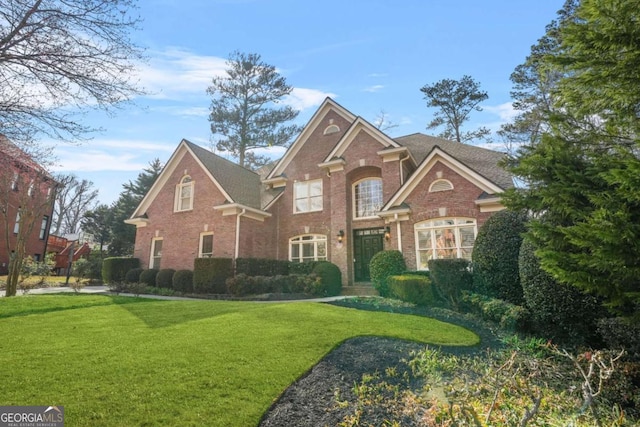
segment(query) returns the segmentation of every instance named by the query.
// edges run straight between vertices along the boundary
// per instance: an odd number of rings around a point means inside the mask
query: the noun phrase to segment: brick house
[[[11,253],[15,251],[18,244],[24,244],[25,254],[38,261],[43,260],[47,250],[47,243],[53,211],[53,198],[57,184],[48,172],[26,153],[0,133],[0,201],[2,212],[0,216],[0,226],[3,242],[0,246],[0,275],[7,275]],[[19,238],[21,227],[25,234]]]
[[[127,222],[137,226],[134,256],[140,259],[143,267],[192,269],[195,257],[262,257],[296,261],[329,260],[340,267],[345,285],[369,281],[369,259],[380,250],[397,249],[403,253],[410,269],[426,269],[428,259],[436,257],[470,257],[477,230],[493,212],[503,209],[499,194],[513,185],[511,176],[498,166],[502,153],[419,134],[392,138],[327,97],[280,161],[255,172],[244,169],[186,140],[182,141],[165,166],[158,179]]]

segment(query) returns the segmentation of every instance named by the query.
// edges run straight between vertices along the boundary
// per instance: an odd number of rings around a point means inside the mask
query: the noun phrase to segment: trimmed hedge
[[[193,281],[193,288],[195,293],[223,294],[227,292],[226,280],[233,276],[233,262],[231,258],[197,258],[194,260]]]
[[[389,295],[389,289],[387,281],[388,277],[401,274],[406,270],[406,264],[403,256],[401,252],[397,250],[387,250],[376,253],[372,258],[369,265],[370,271],[370,276],[374,287],[379,292],[380,296],[385,297]]]
[[[520,305],[524,302],[522,287],[520,282],[518,258],[523,234],[526,230],[526,225],[527,218],[526,214],[507,210],[503,210],[492,215],[479,230],[474,245],[472,255],[474,292],[489,296]]]
[[[440,298],[450,304],[452,308],[457,309],[459,305],[462,291],[471,289],[472,283],[472,275],[469,269],[470,264],[468,260],[464,259],[431,259],[428,264],[431,279],[435,286],[435,290]]]
[[[519,257],[521,283],[526,304],[532,314],[533,328],[536,333],[564,344],[575,345],[592,344],[599,345],[596,330],[597,321],[606,314],[597,297],[583,293],[577,288],[570,285],[559,283],[550,275],[540,268],[539,261],[535,253],[535,246],[525,238],[522,244]]]
[[[530,316],[529,312],[525,307],[509,303],[503,300],[497,299],[484,295],[463,291],[461,299],[461,304],[465,311],[473,313],[485,320],[499,324],[503,328],[512,331],[526,331],[528,328],[528,320]]]
[[[173,284],[173,276],[176,270],[169,268],[160,269],[157,274],[155,279],[156,283],[156,287],[163,288],[172,288]]]
[[[316,261],[312,261],[310,262],[289,262],[289,274],[311,274],[312,271],[315,265]]]
[[[433,306],[437,304],[437,299],[432,286],[431,279],[422,275],[404,274],[396,276],[390,276],[387,280],[389,287],[389,293],[392,298],[396,298],[400,300],[422,306]]]
[[[147,269],[142,272],[140,276],[140,282],[148,286],[156,287],[156,278],[159,271],[160,270],[154,269]]]
[[[325,296],[332,296],[339,295],[342,289],[342,277],[340,269],[334,264],[328,261],[319,261],[313,264],[312,274],[317,275],[320,279],[322,287],[322,294]]]
[[[285,260],[278,260],[262,258],[236,258],[235,273],[238,274],[245,274],[249,276],[268,276],[285,275],[289,274],[289,266],[290,262]]]
[[[171,287],[175,290],[180,292],[187,293],[193,292],[193,271],[184,269],[182,270],[178,270],[173,274]]]
[[[245,274],[240,274],[226,280],[229,293],[235,296],[242,296],[257,295],[271,293],[303,293],[313,295],[321,295],[323,291],[323,287],[320,278],[314,274],[310,275],[302,275],[296,274],[272,276],[249,276]]]
[[[141,268],[133,268],[126,273],[125,278],[125,283],[138,283],[142,272],[145,269]]]
[[[126,274],[129,270],[140,267],[140,261],[138,258],[124,257],[108,257],[103,260],[102,265],[102,279],[105,284],[116,283],[124,283],[126,279]]]

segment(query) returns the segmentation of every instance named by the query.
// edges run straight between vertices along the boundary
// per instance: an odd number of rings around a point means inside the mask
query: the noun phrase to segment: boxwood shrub
[[[285,275],[289,274],[289,266],[290,262],[286,260],[279,260],[263,258],[236,258],[235,274],[245,274],[249,276],[268,276]]]
[[[156,286],[162,288],[167,288],[171,289],[173,285],[173,276],[176,270],[169,268],[164,269],[160,269],[156,276]]]
[[[197,258],[194,260],[193,281],[194,292],[198,293],[221,294],[227,293],[226,280],[233,276],[233,262],[231,258]]]
[[[523,294],[520,282],[518,260],[519,252],[522,241],[522,235],[526,230],[527,217],[525,213],[520,213],[508,210],[503,210],[492,215],[479,230],[474,245],[472,255],[474,292],[479,293],[520,305],[523,304]]]
[[[141,272],[139,281],[147,286],[156,287],[156,278],[159,271],[160,270],[154,269],[148,269]]]
[[[465,259],[433,259],[428,262],[431,280],[434,284],[439,298],[447,302],[453,309],[458,309],[462,291],[470,289],[472,284],[472,276],[469,270],[470,262]]]
[[[522,306],[512,304],[506,301],[490,297],[485,295],[464,291],[461,297],[461,305],[464,311],[470,312],[477,315],[483,319],[489,321],[499,324],[503,328],[507,330],[524,332],[528,330],[528,321],[530,314],[528,310]]]
[[[102,279],[105,284],[116,283],[124,283],[126,279],[126,273],[131,269],[140,267],[140,261],[138,258],[124,257],[110,257],[104,259],[102,263]]]
[[[125,276],[125,282],[128,283],[138,283],[140,280],[140,276],[142,272],[145,269],[139,268],[133,268],[128,271]]]
[[[369,267],[371,280],[375,289],[379,292],[380,296],[385,297],[389,295],[389,289],[387,281],[388,277],[401,274],[406,270],[406,264],[403,256],[401,252],[397,250],[387,250],[376,253],[371,259]]]
[[[271,293],[290,293],[316,295],[321,295],[324,289],[321,284],[321,280],[316,274],[306,275],[295,274],[272,276],[249,276],[245,274],[239,274],[234,277],[228,278],[226,282],[229,293],[235,296],[242,296],[257,295]]]
[[[325,296],[332,296],[339,295],[342,289],[342,277],[340,269],[333,263],[326,261],[318,261],[313,265],[312,274],[317,275],[320,279],[322,289],[321,293]]]
[[[423,275],[403,274],[404,275],[391,276],[387,279],[390,297],[422,306],[432,306],[437,305],[437,301],[436,296],[433,291],[431,280]]]
[[[172,277],[172,289],[180,292],[187,293],[193,292],[193,271],[185,269],[175,271]]]

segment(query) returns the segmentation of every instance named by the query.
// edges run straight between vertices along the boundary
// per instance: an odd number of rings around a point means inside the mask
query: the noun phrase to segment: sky
[[[438,134],[437,130],[425,129],[435,110],[428,109],[420,88],[446,78],[455,80],[469,74],[490,97],[482,103],[483,112],[474,112],[465,129],[485,126],[495,131],[512,116],[510,74],[528,55],[531,47],[544,33],[545,26],[554,19],[564,0],[234,0],[140,0],[138,12],[143,20],[139,30],[131,34],[134,42],[145,48],[148,61],[139,67],[140,85],[148,92],[111,116],[99,111],[86,115],[87,124],[104,129],[80,146],[56,142],[59,162],[54,171],[90,180],[99,191],[99,203],[111,204],[123,190],[122,185],[132,180],[157,157],[164,164],[183,138],[207,148],[213,146],[208,116],[211,99],[206,90],[214,76],[225,75],[226,59],[235,51],[259,54],[265,63],[275,66],[293,90],[285,102],[301,111],[295,123],[305,125],[327,95],[356,115],[373,122],[383,111],[387,120],[397,126],[387,132],[392,138],[415,133]],[[274,158],[280,157],[285,149],[275,148],[269,154]]]

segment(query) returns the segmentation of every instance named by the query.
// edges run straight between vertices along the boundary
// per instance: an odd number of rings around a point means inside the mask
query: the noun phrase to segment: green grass
[[[213,301],[171,301],[88,295],[40,295],[0,299],[0,393],[3,405],[64,405],[66,426],[254,426],[270,405],[287,387],[342,341],[358,335],[390,336],[435,344],[470,345],[477,343],[477,336],[465,329],[424,317],[357,310],[310,302],[273,304]]]

